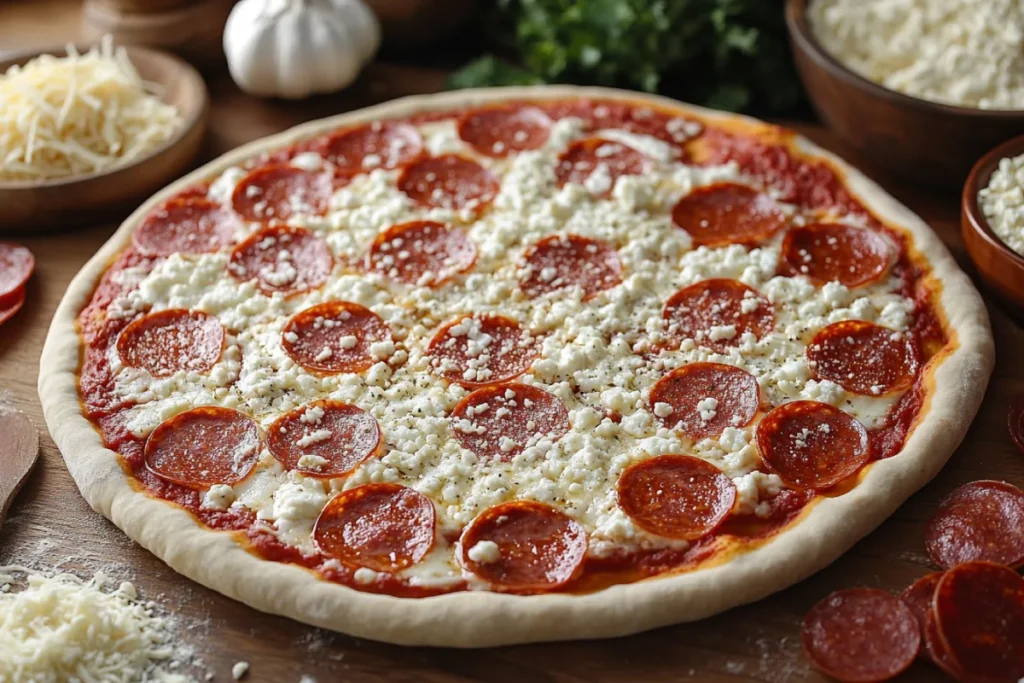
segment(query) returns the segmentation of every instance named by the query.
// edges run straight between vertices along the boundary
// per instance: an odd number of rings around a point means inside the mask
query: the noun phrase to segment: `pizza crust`
[[[255,608],[347,634],[406,645],[478,647],[528,642],[619,636],[674,623],[697,620],[774,593],[825,567],[892,514],[903,501],[937,474],[963,438],[980,405],[994,364],[995,351],[984,301],[935,233],[919,218],[863,175],[829,152],[799,137],[802,150],[828,159],[845,172],[846,186],[880,217],[908,230],[942,286],[941,307],[959,345],[933,373],[934,390],[919,423],[898,455],[870,465],[858,486],[844,496],[821,500],[794,525],[765,544],[717,566],[620,585],[590,594],[516,596],[490,592],[463,592],[413,599],[367,593],[324,580],[300,567],[263,560],[239,546],[231,533],[201,528],[187,511],[133,489],[115,457],[83,414],[76,387],[81,345],[75,321],[113,257],[129,243],[131,232],[154,206],[195,182],[260,153],[335,127],[499,100],[583,97],[640,101],[690,111],[710,119],[737,121],[745,118],[684,105],[672,100],[614,89],[543,86],[462,91],[406,98],[303,125],[234,150],[170,185],[138,208],[74,278],[55,314],[43,350],[38,388],[47,425],[84,497],[93,508],[182,575]]]

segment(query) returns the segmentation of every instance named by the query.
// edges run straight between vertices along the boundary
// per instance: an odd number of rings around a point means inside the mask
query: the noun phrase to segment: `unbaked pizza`
[[[737,117],[616,91],[541,89],[452,94],[404,101],[308,125],[218,159],[143,205],[74,282],[50,334],[40,388],[50,427],[89,502],[178,570],[250,604],[337,629],[388,640],[463,645],[617,633],[703,616],[780,589],[834,559],[937,471],[956,447],[980,402],[992,363],[991,338],[979,296],[928,228],[862,176],[788,130]]]

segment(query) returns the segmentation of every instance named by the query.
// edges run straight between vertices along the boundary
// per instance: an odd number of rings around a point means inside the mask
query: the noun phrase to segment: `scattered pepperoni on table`
[[[469,387],[478,387],[506,382],[526,372],[539,354],[539,341],[522,328],[517,321],[500,315],[484,314],[473,316],[464,316],[443,325],[429,342],[428,351],[432,366],[439,375],[450,381]]]
[[[897,676],[909,667],[917,656],[921,644],[920,629],[916,618],[910,609],[896,597],[882,590],[866,588],[856,588],[834,592],[815,605],[805,617],[802,629],[802,642],[804,651],[815,667],[830,676],[848,683],[867,683],[885,680]]]
[[[861,423],[846,413],[828,404],[812,401],[794,401],[782,405],[769,412],[757,426],[756,441],[765,467],[779,476],[788,486],[802,490],[820,491],[832,487],[856,473],[869,459],[870,453],[868,433]]]
[[[817,333],[807,347],[806,354],[818,378],[829,380],[854,393],[877,396],[908,389],[915,380],[919,365],[916,350],[909,335],[865,321],[851,320],[832,324]]]
[[[368,369],[378,361],[370,349],[374,344],[390,340],[390,329],[379,316],[361,305],[345,301],[329,301],[303,310],[291,318],[282,331],[282,344],[285,351],[295,362],[310,371],[329,374],[346,373],[358,373]]]
[[[367,256],[367,269],[382,273],[387,277],[407,284],[434,287],[439,286],[458,274],[470,270],[477,259],[477,247],[464,231],[458,228],[434,221],[418,220],[392,226],[377,236]]]
[[[555,169],[556,180],[559,188],[570,182],[582,185],[595,195],[601,197],[609,197],[618,178],[627,175],[639,175],[644,173],[648,167],[648,160],[643,154],[624,144],[599,138],[586,138],[572,143],[560,156]]]
[[[700,281],[679,290],[669,298],[663,309],[662,316],[668,323],[668,334],[677,339],[692,339],[698,344],[719,352],[725,352],[740,345],[744,334],[749,332],[758,340],[772,330],[774,323],[774,310],[768,299],[755,289],[735,280],[714,278]]]
[[[499,181],[491,172],[476,162],[454,154],[447,154],[442,156],[426,158],[410,164],[403,169],[397,181],[398,189],[420,206],[458,210],[466,209],[478,211],[492,201],[500,189]]]
[[[569,287],[579,287],[583,294],[583,301],[587,301],[622,282],[622,263],[617,251],[610,245],[599,240],[573,235],[553,235],[541,239],[525,252],[520,282],[520,287],[527,296],[533,298]]]
[[[717,247],[732,244],[755,244],[769,238],[785,225],[785,217],[776,202],[768,195],[747,186],[734,183],[719,183],[697,189],[681,198],[672,209],[672,220],[675,225],[689,234],[695,246]]]
[[[313,477],[334,477],[346,474],[376,453],[381,443],[381,432],[377,422],[372,416],[353,405],[334,400],[321,400],[299,408],[279,417],[267,430],[267,448],[278,461],[290,470],[296,470]]]
[[[1013,399],[1009,405],[1007,417],[1007,425],[1012,440],[1020,451],[1024,453],[1024,395],[1020,395]]]
[[[696,440],[718,436],[728,427],[743,428],[752,421],[760,406],[760,390],[756,379],[745,370],[725,364],[706,362],[694,362],[682,366],[670,372],[655,383],[650,392],[649,402],[653,413],[666,426]]]
[[[13,317],[24,305],[26,294],[25,288],[21,288],[12,293],[0,301],[0,325]]]
[[[578,575],[587,551],[587,537],[582,525],[555,508],[535,501],[513,501],[489,508],[476,517],[464,531],[460,539],[461,551],[460,561],[467,569],[496,588],[517,592],[537,592],[554,590],[565,585]]]
[[[537,149],[544,145],[548,138],[552,121],[543,111],[536,107],[528,105],[514,105],[483,108],[469,111],[462,115],[457,125],[460,138],[480,154],[501,159],[511,153]]]
[[[237,279],[243,282],[255,279],[260,289],[266,294],[281,293],[287,296],[318,288],[325,283],[334,266],[334,260],[330,249],[325,241],[306,229],[287,226],[273,226],[260,229],[234,248],[227,270]]]
[[[216,317],[203,312],[183,309],[167,309],[145,315],[133,321],[122,331],[117,340],[116,347],[120,359],[126,366],[144,369],[155,377],[168,377],[179,371],[202,373],[209,371],[221,356],[225,339],[224,328]]]
[[[271,165],[254,170],[242,179],[233,192],[231,200],[233,209],[246,220],[257,221],[284,221],[297,214],[322,215],[327,211],[330,197],[333,191],[332,181],[329,175],[288,165]]]
[[[632,465],[623,472],[617,484],[618,505],[641,528],[651,533],[668,538],[692,541],[704,537],[716,529],[734,508],[737,498],[737,490],[731,479],[709,462],[692,456],[671,454],[658,456]]]
[[[214,252],[230,244],[239,222],[236,216],[227,209],[209,200],[192,198],[172,200],[150,213],[132,236],[135,247],[143,254],[150,256],[168,256],[176,253],[195,254]]]
[[[34,271],[35,259],[32,253],[26,248],[15,244],[0,242],[0,309],[9,308],[16,302],[24,300],[24,286]]]
[[[925,543],[929,557],[940,567],[947,569],[965,562],[981,560],[1017,567],[1024,565],[1024,491],[1003,481],[984,480],[967,483],[957,488],[944,499],[927,527]]]
[[[1007,566],[986,562],[967,562],[948,570],[939,583],[934,598],[934,606],[937,631],[952,669],[962,672],[967,681],[1017,681],[1024,677],[1024,579]]]
[[[791,229],[785,235],[782,247],[782,257],[794,275],[804,275],[819,284],[835,281],[849,287],[856,287],[876,281],[885,274],[892,262],[893,248],[888,239],[874,230],[838,224],[819,223]]]
[[[381,572],[393,572],[415,565],[423,559],[433,546],[435,535],[435,510],[432,502],[425,496],[410,488],[391,483],[370,483],[343,492],[329,501],[316,521],[313,532],[314,539],[320,551],[352,568],[364,567]]]
[[[908,606],[917,619],[923,635],[928,614],[932,609],[935,591],[942,576],[942,572],[936,572],[926,575],[917,580],[900,594],[899,598]]]
[[[183,412],[161,423],[149,436],[145,444],[144,455],[147,468],[162,479],[191,488],[207,488],[215,484],[234,484],[244,479],[255,466],[259,457],[261,439],[259,429],[255,421],[238,411],[216,406],[203,406]]]
[[[555,442],[569,431],[568,412],[560,400],[551,394],[535,387],[516,383],[510,383],[475,390],[460,401],[451,414],[451,427],[457,442],[480,458],[510,461],[525,450],[543,440]]]
[[[339,173],[351,175],[376,169],[394,169],[410,163],[421,157],[424,151],[423,140],[415,127],[407,123],[391,122],[375,122],[361,127],[336,132],[324,140],[319,151],[328,161],[336,166]]]
[[[928,609],[925,619],[923,633],[923,652],[927,659],[939,667],[944,672],[955,680],[960,681],[964,679],[964,674],[951,659],[938,631],[938,625],[934,609]]]

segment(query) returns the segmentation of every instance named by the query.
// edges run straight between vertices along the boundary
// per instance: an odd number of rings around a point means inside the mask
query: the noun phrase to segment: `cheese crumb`
[[[491,564],[497,562],[500,558],[500,550],[498,545],[492,541],[484,540],[477,543],[470,548],[467,554],[469,559],[474,562],[482,564]]]
[[[1024,154],[1016,157],[1001,159],[996,169],[992,174],[987,185],[979,191],[978,200],[983,213],[994,233],[1008,246],[1018,254],[1024,255]]]
[[[249,670],[250,666],[247,661],[239,661],[233,665],[231,672],[232,678],[237,681],[242,679],[246,675]]]

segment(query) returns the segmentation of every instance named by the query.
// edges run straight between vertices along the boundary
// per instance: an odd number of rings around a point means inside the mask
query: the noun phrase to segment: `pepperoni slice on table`
[[[378,168],[390,170],[411,163],[422,156],[424,147],[422,138],[415,127],[407,123],[389,122],[375,122],[358,128],[339,131],[326,138],[322,144],[320,152],[329,161],[336,166],[339,173],[343,175],[352,175],[362,172],[369,172]]]
[[[934,609],[930,606],[925,618],[923,633],[924,646],[923,651],[928,660],[932,662],[955,680],[959,681],[964,679],[964,674],[951,659],[939,634],[937,621]]]
[[[727,279],[707,279],[685,287],[673,294],[665,304],[662,315],[668,323],[668,333],[676,339],[692,339],[698,344],[719,352],[724,352],[739,346],[745,333],[749,332],[759,339],[771,331],[774,325],[774,311],[771,302],[756,290],[735,280]]]
[[[405,193],[408,197],[421,206],[457,210],[466,209],[479,210],[492,201],[500,189],[499,181],[492,173],[478,163],[455,154],[449,154],[418,161],[405,167],[398,179],[398,189]]]
[[[526,372],[540,353],[538,342],[514,320],[503,316],[485,314],[474,316],[464,316],[443,325],[430,341],[427,352],[436,371],[447,380],[469,387],[479,387],[506,382]]]
[[[232,253],[228,269],[235,278],[243,282],[256,279],[260,290],[269,295],[278,292],[287,296],[317,288],[324,284],[333,268],[334,262],[330,248],[325,241],[306,229],[286,226],[274,226],[261,229],[236,246]]]
[[[737,490],[731,479],[711,463],[695,457],[683,455],[661,455],[630,466],[620,476],[617,486],[618,504],[639,527],[651,533],[668,538],[692,541],[704,537],[716,529],[732,511],[737,499]]]
[[[323,215],[327,210],[333,187],[330,176],[322,173],[310,171],[287,165],[271,165],[254,170],[242,179],[233,192],[231,201],[233,209],[246,220],[257,221],[284,221],[297,214]]]
[[[924,576],[919,579],[901,593],[899,597],[911,610],[917,619],[923,635],[925,632],[928,613],[932,610],[934,594],[939,582],[943,576],[943,572],[936,572]]]
[[[579,574],[587,549],[587,537],[582,525],[555,508],[535,501],[512,501],[489,508],[476,517],[461,535],[461,564],[477,576],[495,586],[515,592],[537,592],[554,590],[573,580]]]
[[[1024,579],[1008,567],[987,562],[967,562],[949,570],[940,581],[935,593],[934,606],[938,635],[953,669],[962,671],[966,680],[1003,681],[1017,681],[1024,677]]]
[[[18,300],[24,301],[24,286],[34,270],[35,262],[33,254],[26,248],[19,245],[0,242],[0,309],[10,308]]]
[[[149,436],[145,444],[144,455],[147,468],[160,478],[189,488],[207,488],[215,484],[234,484],[245,478],[258,462],[260,448],[260,433],[256,422],[249,417],[235,410],[214,406],[203,406],[183,412],[161,423]]]
[[[466,112],[458,121],[458,131],[460,138],[481,154],[497,158],[503,158],[514,152],[538,149],[548,140],[552,120],[541,110],[530,105],[517,105],[479,109]]]
[[[135,247],[143,254],[149,256],[168,256],[176,253],[195,254],[214,252],[230,244],[239,221],[229,210],[211,201],[204,199],[176,199],[163,205],[150,214],[132,236]]]
[[[555,169],[556,180],[559,188],[570,182],[582,185],[595,195],[601,197],[609,197],[618,178],[625,175],[641,175],[648,169],[648,160],[643,154],[624,144],[599,138],[586,138],[572,143],[560,156]]]
[[[461,445],[481,459],[491,458],[510,461],[529,447],[536,445],[542,438],[555,442],[569,431],[568,413],[561,401],[550,393],[529,385],[510,383],[476,390],[461,400],[451,414],[454,435]]]
[[[413,489],[390,483],[371,483],[344,491],[328,502],[316,522],[313,532],[314,539],[320,551],[352,568],[364,567],[382,572],[394,572],[414,565],[421,561],[433,547],[435,535],[435,509],[430,500]]]
[[[335,400],[321,400],[297,409],[277,419],[270,427],[267,434],[267,447],[271,454],[288,469],[300,471],[309,476],[320,477],[333,477],[346,474],[377,452],[381,442],[381,432],[375,419],[367,413],[355,406]]]
[[[831,487],[853,475],[868,461],[870,454],[868,433],[861,423],[846,413],[828,404],[812,401],[794,401],[775,408],[757,425],[756,440],[765,467],[776,474],[791,488],[820,491]]]
[[[695,362],[679,367],[660,379],[651,389],[649,400],[652,412],[667,426],[695,440],[719,436],[728,427],[744,427],[752,421],[760,406],[760,395],[758,381],[745,370],[725,364],[706,362]]]
[[[851,683],[874,682],[893,678],[908,668],[916,658],[921,645],[920,628],[912,611],[896,597],[882,590],[865,588],[856,588],[834,592],[815,605],[805,617],[802,628],[802,642],[805,653],[815,667],[838,680]]]
[[[908,335],[866,321],[852,320],[832,324],[818,332],[810,342],[806,354],[818,378],[830,380],[850,391],[864,395],[883,395],[907,389],[913,384],[918,370],[918,361],[914,346]]]
[[[579,287],[583,293],[583,302],[592,299],[600,293],[622,283],[622,263],[617,251],[605,242],[575,235],[553,235],[541,239],[526,252],[521,273],[520,286],[526,295],[533,298],[568,287]]]
[[[2,324],[14,316],[22,307],[25,301],[26,293],[25,287],[17,290],[5,297],[0,302],[0,324]]]
[[[694,246],[716,247],[735,243],[744,244],[755,244],[771,236],[785,225],[785,216],[771,197],[750,187],[733,183],[721,183],[697,189],[680,199],[672,210],[672,222],[690,235]]]
[[[216,317],[203,312],[183,309],[167,309],[140,317],[128,325],[121,333],[116,342],[116,349],[121,360],[126,366],[144,369],[155,377],[168,377],[179,371],[202,373],[209,371],[221,356],[225,338],[224,328]]]
[[[476,245],[461,229],[434,221],[418,220],[392,226],[377,236],[367,256],[367,269],[381,273],[390,278],[406,284],[435,287],[472,268],[478,254]]]
[[[838,224],[823,224],[819,223],[791,229],[785,235],[782,247],[782,257],[793,274],[804,275],[819,284],[835,281],[849,287],[855,287],[875,281],[883,276],[892,262],[893,248],[888,239],[874,230]]]
[[[1008,409],[1007,420],[1008,431],[1014,443],[1021,452],[1024,452],[1024,395],[1019,395],[1011,401]]]
[[[361,305],[345,301],[330,301],[305,309],[291,318],[282,331],[282,344],[285,351],[294,361],[309,371],[331,374],[344,373],[360,373],[378,362],[371,351],[372,344],[390,339],[390,329],[379,316]]]
[[[926,531],[925,544],[929,557],[940,567],[947,569],[965,562],[982,560],[1015,567],[1024,566],[1024,491],[1002,481],[982,480],[962,485],[947,496],[930,522]]]

